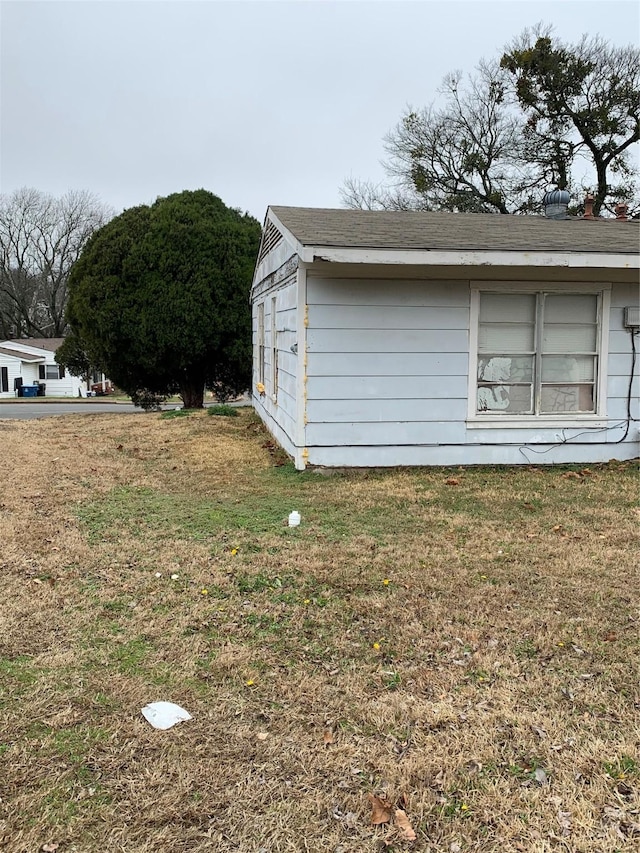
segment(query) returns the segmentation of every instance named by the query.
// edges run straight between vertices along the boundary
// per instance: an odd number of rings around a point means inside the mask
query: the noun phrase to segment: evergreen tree
[[[100,229],[91,239],[70,274],[67,319],[92,364],[98,367],[119,387],[132,396],[179,393],[186,408],[202,408],[205,385],[223,384],[228,393],[239,393],[249,388],[251,375],[251,323],[249,292],[262,229],[256,219],[226,206],[218,197],[205,190],[183,192],[159,199],[152,205],[129,209]]]

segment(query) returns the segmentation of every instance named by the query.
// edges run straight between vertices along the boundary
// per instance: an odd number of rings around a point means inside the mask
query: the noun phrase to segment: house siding
[[[638,289],[637,285],[617,285],[612,289],[609,325],[609,356],[607,393],[608,397],[607,406],[608,416],[613,419],[627,419],[627,400],[632,360],[632,349],[631,336],[628,330],[624,329],[624,308],[628,306],[637,306],[639,301]],[[631,390],[631,416],[636,419],[640,418],[640,335],[635,338],[637,354]],[[631,424],[630,432],[637,429],[640,423]]]
[[[326,449],[346,444],[345,457],[370,457],[370,446],[464,443],[468,362],[469,295],[468,281],[372,280],[331,279],[308,275],[307,284],[309,327],[307,337],[307,419],[306,438],[310,464]],[[332,383],[339,379],[337,395]],[[348,396],[351,389],[356,389],[356,395]],[[356,460],[350,464],[367,464]]]
[[[298,356],[290,349],[297,341],[297,323],[298,277],[296,271],[276,286],[262,294],[253,303],[253,405],[276,439],[290,455],[296,456],[297,394]],[[265,392],[262,396],[256,389],[259,374],[258,321],[258,305],[262,302],[264,306],[265,339],[264,344],[264,378]],[[272,311],[275,297],[275,324],[277,360],[277,389],[273,385],[273,363],[272,359],[274,319]]]
[[[7,340],[4,344],[17,352],[22,352],[26,354],[41,356],[44,360],[39,363],[32,363],[22,362],[18,356],[14,357],[0,353],[0,366],[7,366],[9,391],[4,392],[0,391],[0,398],[15,398],[14,383],[15,378],[21,377],[24,385],[30,385],[41,381],[46,384],[46,397],[77,397],[79,388],[86,388],[83,379],[73,376],[67,371],[64,378],[39,380],[39,364],[57,366],[53,352]]]
[[[610,314],[605,319],[609,331],[606,416],[581,426],[566,429],[544,424],[523,428],[469,424],[467,418],[470,324],[470,280],[339,279],[307,272],[308,315],[306,384],[305,437],[309,464],[333,466],[504,464],[595,462],[638,456],[638,424],[631,423],[625,443],[615,443],[624,435],[631,359],[631,336],[623,326],[623,307],[637,304],[637,289],[632,285],[613,284]],[[638,417],[638,367],[636,363],[632,417]],[[579,290],[575,281],[567,286]]]

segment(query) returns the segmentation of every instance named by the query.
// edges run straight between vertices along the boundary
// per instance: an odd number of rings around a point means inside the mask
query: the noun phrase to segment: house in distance
[[[269,430],[302,470],[307,466],[363,466],[593,463],[639,456],[639,360],[640,326],[638,293],[640,221],[627,219],[625,206],[619,206],[616,219],[572,218],[550,207],[548,216],[527,216],[320,209],[275,206],[268,209],[251,292],[253,319],[253,406]]]

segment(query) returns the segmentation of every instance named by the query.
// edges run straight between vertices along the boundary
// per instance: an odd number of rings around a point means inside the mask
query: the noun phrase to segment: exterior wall
[[[297,427],[298,396],[297,392],[298,374],[298,272],[294,272],[277,284],[256,296],[252,305],[253,325],[253,404],[256,411],[281,445],[290,455],[295,456],[298,448]],[[264,304],[264,394],[258,392],[259,372],[258,309],[259,304]],[[274,342],[277,370],[274,377]]]
[[[4,392],[0,391],[0,399],[15,398],[14,379],[18,377],[22,377],[24,385],[31,385],[35,382],[44,381],[46,385],[46,397],[78,397],[78,389],[84,389],[86,394],[86,386],[82,379],[72,376],[67,371],[63,379],[51,379],[39,380],[39,364],[23,362],[17,357],[12,357],[0,353],[0,367],[7,366],[9,391]],[[41,356],[44,360],[41,364],[56,365],[54,353],[37,348],[24,345],[19,345],[14,342],[5,342],[14,350],[24,352],[28,354]]]
[[[623,306],[637,304],[637,287],[630,284],[613,284],[608,322],[607,394],[606,417],[588,418],[578,425],[538,423],[524,427],[478,425],[468,419],[471,280],[339,279],[307,271],[308,324],[306,354],[306,394],[304,440],[309,465],[344,466],[585,463],[637,457],[639,423],[631,423],[625,442],[615,444],[625,433],[627,394],[631,365],[631,335],[623,327]],[[639,417],[637,362],[632,417]],[[500,278],[500,271],[492,267],[491,278]],[[513,278],[513,271],[506,271],[502,280]]]

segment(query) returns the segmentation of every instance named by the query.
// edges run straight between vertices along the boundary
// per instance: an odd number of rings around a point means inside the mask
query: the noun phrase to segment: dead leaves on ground
[[[406,841],[415,841],[417,836],[409,820],[406,812],[404,808],[395,807],[393,803],[389,801],[384,794],[378,795],[369,793],[368,797],[372,810],[371,821],[372,825],[378,826],[393,822],[400,835],[401,840]],[[406,806],[405,797],[400,797],[399,805]]]
[[[371,821],[372,825],[379,825],[389,823],[392,818],[394,810],[392,804],[388,802],[385,796],[380,796],[369,793],[368,797],[372,808],[372,812]]]

